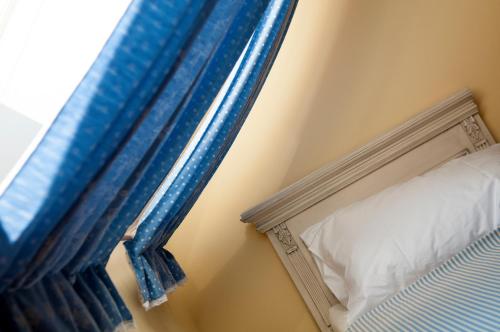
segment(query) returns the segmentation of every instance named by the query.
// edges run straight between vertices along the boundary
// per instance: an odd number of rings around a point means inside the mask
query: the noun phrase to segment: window
[[[4,188],[46,130],[92,63],[126,9],[131,0],[92,0],[78,1],[56,0],[3,0],[0,4],[0,149],[1,153],[0,180]]]

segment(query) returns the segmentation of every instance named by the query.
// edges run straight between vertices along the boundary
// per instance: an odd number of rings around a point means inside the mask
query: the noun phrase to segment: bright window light
[[[87,0],[83,1],[69,0],[5,0],[12,5],[3,5],[6,15],[0,15],[4,22],[0,22],[0,50],[0,103],[13,110],[21,113],[43,125],[50,123],[61,108],[90,66],[129,4],[131,0]]]
[[[131,0],[0,0],[0,157],[0,194],[7,186],[29,155],[90,67],[128,6]]]

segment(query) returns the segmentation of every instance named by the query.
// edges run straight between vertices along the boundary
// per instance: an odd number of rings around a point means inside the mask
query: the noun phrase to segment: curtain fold
[[[141,214],[146,216],[133,240],[126,244],[132,266],[138,277],[141,293],[148,306],[157,305],[166,299],[166,295],[186,278],[175,257],[162,247],[184,217],[215,170],[234,139],[260,88],[278,49],[295,5],[292,0],[134,0],[127,10],[94,63],[30,157],[0,197],[0,307],[2,311],[0,330],[41,331],[113,331],[130,323],[133,318],[105,270],[109,256],[129,227]],[[149,212],[143,210],[169,173],[178,175]],[[213,112],[210,107],[239,59],[242,59],[230,88]],[[205,129],[195,149],[189,147],[194,135],[199,135],[200,126]],[[179,173],[178,165],[187,150],[192,150]],[[179,189],[173,205],[167,205]],[[208,117],[210,125],[203,125]]]
[[[61,273],[58,273],[42,279],[33,286],[3,293],[1,297],[3,305],[1,326],[2,330],[17,331],[112,331],[127,324],[133,319],[121,298],[116,296],[116,289],[109,282],[109,278],[102,267],[81,272],[78,276],[68,277]]]
[[[176,166],[169,174],[160,191],[159,198],[141,219],[134,239],[124,242],[134,269],[145,309],[159,304],[167,299],[167,294],[183,281],[184,273],[173,257],[161,255],[159,249],[163,247],[194,204],[232,144],[256,98],[278,51],[295,8],[296,2],[285,0],[271,0],[268,5],[245,50],[241,56],[241,60],[226,92],[212,105],[213,111],[205,121],[205,126],[199,129],[199,137],[195,137]]]

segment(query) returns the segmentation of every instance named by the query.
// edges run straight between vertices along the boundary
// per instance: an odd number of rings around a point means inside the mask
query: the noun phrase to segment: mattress
[[[346,330],[350,332],[377,331],[500,331],[500,228],[475,242],[443,264],[384,302],[359,317]],[[332,326],[334,320],[341,319],[336,317],[332,317]],[[340,322],[335,323],[341,328]]]

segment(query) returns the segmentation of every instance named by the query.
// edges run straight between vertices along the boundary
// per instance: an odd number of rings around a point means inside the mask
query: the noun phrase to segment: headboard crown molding
[[[433,138],[443,132],[459,124],[463,127],[476,149],[481,149],[494,141],[487,130],[481,131],[483,124],[476,122],[474,117],[479,111],[474,101],[470,90],[464,89],[433,107],[419,114],[400,126],[341,159],[329,164],[310,174],[274,195],[265,201],[246,211],[241,216],[241,221],[248,223],[254,223],[260,232],[266,232],[274,227],[298,214],[322,200],[328,197],[409,151]]]

